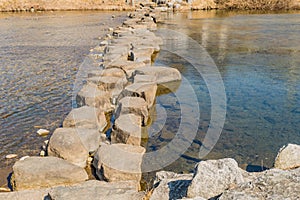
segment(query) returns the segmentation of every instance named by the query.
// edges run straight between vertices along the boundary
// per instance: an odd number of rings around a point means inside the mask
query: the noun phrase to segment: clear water
[[[188,36],[195,40],[206,49],[217,66],[224,82],[227,99],[227,111],[225,124],[221,135],[214,149],[203,159],[214,159],[228,157],[236,159],[241,167],[250,171],[259,170],[263,167],[269,168],[273,166],[274,160],[280,147],[288,143],[300,144],[300,13],[258,13],[214,12],[198,11],[200,12],[166,14],[165,20],[159,27],[175,30]],[[173,54],[168,51],[161,51],[156,60],[156,64],[162,64],[179,69],[185,78],[191,83],[199,101],[200,117],[199,129],[196,137],[188,150],[174,163],[164,169],[180,172],[187,172],[192,171],[195,163],[199,161],[198,153],[210,122],[211,114],[211,101],[207,87],[203,79],[193,66],[180,56]],[[159,96],[156,102],[164,108],[167,114],[167,119],[164,128],[157,134],[149,139],[148,151],[154,151],[166,145],[173,139],[181,121],[180,108],[180,102],[172,93]],[[180,48],[188,52],[194,51],[187,45]],[[170,33],[169,42],[177,43]],[[194,100],[186,95],[186,102]],[[189,124],[184,131],[189,132]]]
[[[41,146],[47,138],[39,137],[36,132],[40,128],[44,128],[52,131],[61,125],[64,118],[71,109],[71,100],[76,74],[85,59],[91,48],[99,44],[99,37],[107,33],[107,28],[119,25],[125,16],[125,13],[97,12],[43,12],[41,13],[4,13],[0,14],[0,167],[10,166],[15,160],[5,160],[5,155],[12,153],[16,153],[19,157],[27,155],[38,155]],[[116,15],[116,19],[112,19],[111,15]]]

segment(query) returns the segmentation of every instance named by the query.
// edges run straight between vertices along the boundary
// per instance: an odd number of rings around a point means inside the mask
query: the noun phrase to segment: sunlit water
[[[71,109],[71,100],[76,74],[91,48],[99,44],[99,37],[107,33],[107,28],[119,25],[124,18],[125,13],[98,12],[45,12],[40,13],[6,13],[0,14],[0,132],[0,167],[10,166],[14,160],[4,160],[6,154],[14,153],[18,154],[19,158],[26,155],[38,155],[41,146],[46,138],[39,137],[36,132],[40,128],[44,128],[52,131],[61,125],[64,118]],[[112,19],[112,15],[116,15],[116,18]]]
[[[213,150],[203,159],[214,159],[228,157],[236,159],[241,167],[250,171],[255,170],[260,170],[264,167],[269,168],[273,166],[275,157],[280,147],[288,143],[300,144],[300,13],[279,13],[259,14],[215,12],[201,12],[166,14],[166,19],[159,27],[175,30],[190,37],[206,49],[217,66],[224,82],[227,99],[227,112],[225,124],[221,135]],[[177,161],[164,169],[180,172],[187,172],[192,171],[195,164],[199,159],[198,154],[210,122],[211,112],[211,102],[207,87],[201,76],[194,67],[180,56],[166,51],[161,51],[156,60],[156,64],[162,64],[177,68],[193,87],[198,98],[200,113],[200,123],[197,135],[190,147]],[[172,94],[158,96],[157,103],[164,108],[168,116],[164,129],[149,139],[148,152],[155,151],[171,142],[181,122],[181,102]],[[194,50],[188,45],[180,48],[188,52]],[[184,134],[191,134],[188,123]],[[177,43],[170,34],[169,42]],[[185,101],[194,101],[187,94]]]

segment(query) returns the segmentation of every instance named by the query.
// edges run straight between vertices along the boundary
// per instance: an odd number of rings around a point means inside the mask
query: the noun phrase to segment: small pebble
[[[4,188],[0,187],[0,192],[10,192],[12,191],[8,188]]]
[[[48,145],[49,141],[50,140],[45,140],[44,143],[46,145]]]
[[[112,18],[115,18],[115,15],[112,15]]]
[[[93,159],[92,157],[88,157],[87,161],[89,162],[87,163],[90,163],[94,160]]]
[[[113,32],[115,30],[112,28],[108,28],[108,31]]]
[[[22,161],[30,157],[31,156],[24,156],[20,158],[20,161]]]
[[[16,154],[8,154],[10,155],[6,155],[5,158],[8,159],[16,158],[18,155]]]
[[[42,145],[42,150],[46,150],[46,145]]]
[[[50,131],[49,131],[45,129],[40,129],[36,132],[41,136],[45,136],[48,135]]]

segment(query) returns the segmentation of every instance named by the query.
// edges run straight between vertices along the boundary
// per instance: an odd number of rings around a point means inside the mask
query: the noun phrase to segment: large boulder
[[[104,112],[94,107],[86,106],[85,106],[78,108],[74,109],[68,114],[63,123],[63,127],[68,128],[68,127],[75,128],[81,128],[96,129],[100,131],[103,131],[107,125],[106,117],[105,116]]]
[[[237,163],[234,159],[228,158],[224,158],[226,159],[214,160],[202,161],[198,163],[195,169],[194,177],[188,189],[188,194],[187,192],[188,197],[195,197],[200,196],[209,199],[217,196],[224,192],[227,189],[243,182],[244,182],[243,174],[243,170],[239,168]]]
[[[193,177],[193,174],[177,174],[173,172],[161,171],[156,173],[156,179],[154,185],[157,185],[153,191],[152,196],[151,194],[150,200],[163,200],[176,199],[180,199],[184,197],[186,197],[189,184],[190,184]]]
[[[131,61],[125,60],[127,61],[122,60],[118,60],[114,62],[108,64],[106,68],[117,68],[121,69],[126,73],[127,77],[131,77],[133,72],[134,72],[134,70],[140,67],[144,67],[146,64],[143,62],[137,62]]]
[[[48,195],[49,191],[50,193],[51,188],[43,188],[43,189],[25,190],[10,192],[0,192],[0,199],[3,200],[49,200]]]
[[[134,182],[130,181],[117,182],[111,183],[104,182],[104,181],[91,180],[83,183],[67,187],[57,187],[53,189],[49,192],[49,197],[54,200],[77,200],[90,199],[113,200],[120,200],[118,199],[127,200],[143,200],[144,192],[136,192]]]
[[[125,77],[123,78],[111,76],[102,76],[98,77],[92,77],[87,79],[88,83],[96,84],[100,90],[106,91],[110,91],[117,87],[119,87],[123,88],[127,83],[127,79]]]
[[[181,79],[181,75],[180,73],[177,69],[169,67],[154,66],[152,67],[142,67],[135,70],[134,74],[137,75],[147,75],[154,76],[156,79],[156,83],[158,84],[162,84],[171,82],[176,81],[180,81]]]
[[[99,147],[99,146],[102,141],[103,134],[105,137],[105,134],[101,133],[98,131],[94,129],[87,129],[77,128],[79,129],[75,129],[75,130],[81,141],[83,145],[88,151],[88,152],[92,153],[96,151]]]
[[[86,84],[79,92],[76,97],[77,105],[82,106],[89,106],[99,108],[104,111],[108,111],[111,110],[110,94],[107,92],[99,89],[97,85],[93,84]]]
[[[54,132],[49,141],[48,148],[48,155],[50,156],[54,156],[65,159],[65,160],[70,161],[69,162],[81,167],[86,167],[86,163],[89,153],[87,149],[86,149],[77,133],[77,129],[73,128],[59,128],[54,131]]]
[[[288,144],[288,145],[281,148],[278,153],[277,158],[276,156],[274,167],[276,168],[285,170],[300,167],[300,145],[292,144]]]
[[[226,191],[224,191],[219,200],[238,200],[242,199],[253,200],[261,200],[265,199],[276,200],[289,199],[294,200],[299,199],[300,190],[300,186],[299,182],[300,178],[300,168],[296,168],[298,169],[289,170],[271,169],[257,174],[255,179],[249,182],[246,182],[239,185],[238,186]]]
[[[142,127],[142,117],[134,114],[121,114],[115,121],[111,137],[112,142],[117,143],[123,143],[132,145],[141,146],[142,140],[144,138],[148,138],[146,134],[146,129]]]
[[[110,182],[126,181],[131,180],[135,182],[136,189],[139,190],[140,188],[140,183],[142,174],[141,167],[142,162],[142,158],[146,150],[143,147],[124,144],[111,144],[113,145],[102,144],[101,146],[95,154],[94,158],[93,165],[96,169],[96,173],[99,178],[103,178],[102,175]]]
[[[16,162],[13,167],[13,172],[12,181],[14,190],[18,190],[35,189],[51,187],[59,185],[68,185],[82,182],[88,179],[88,176],[85,170],[82,168],[72,164],[60,158],[54,157],[30,157]]]
[[[147,103],[148,108],[151,108],[153,105],[155,101],[157,88],[157,84],[155,83],[145,83],[141,82],[143,83],[134,83],[126,87],[125,88],[120,95],[119,98],[120,99],[126,96],[139,97],[144,98]]]
[[[128,114],[132,113],[142,117],[142,125],[148,124],[147,123],[149,115],[149,111],[148,110],[146,101],[142,98],[138,97],[123,97],[119,102],[115,112],[116,112],[115,115],[117,119],[121,114]]]

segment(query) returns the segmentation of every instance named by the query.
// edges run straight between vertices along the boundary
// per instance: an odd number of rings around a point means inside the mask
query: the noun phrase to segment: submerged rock
[[[276,156],[274,167],[276,168],[285,170],[300,167],[300,145],[292,144],[288,144],[288,145],[281,148],[278,153],[277,158]]]
[[[143,200],[144,192],[136,192],[134,182],[130,181],[116,182],[108,183],[103,181],[91,180],[83,183],[72,186],[66,187],[57,187],[53,189],[49,192],[49,198],[57,200],[82,200],[87,199],[116,200],[120,199],[125,200]]]
[[[68,162],[60,158],[54,157],[29,157],[24,160],[16,162],[13,167],[13,172],[12,181],[14,190],[18,190],[35,189],[51,187],[59,185],[68,185],[77,183],[82,182],[88,179],[88,176],[84,169]]]
[[[131,180],[135,182],[136,189],[139,190],[140,188],[140,183],[142,174],[141,167],[142,162],[142,158],[146,150],[143,147],[124,144],[111,144],[113,145],[102,144],[101,146],[95,154],[93,165],[96,169],[96,173],[98,177],[102,177],[102,175],[110,182],[126,181]]]
[[[214,160],[202,161],[198,163],[195,169],[195,173],[192,181],[190,187],[189,185],[187,196],[190,197],[195,197],[200,196],[209,199],[217,196],[224,192],[227,189],[243,182],[244,180],[242,173],[243,170],[239,168],[237,163],[234,159],[228,158],[224,158],[226,159]]]
[[[86,167],[86,163],[88,156],[88,150],[86,149],[77,133],[78,130],[74,128],[59,128],[54,131],[54,132],[50,139],[48,146],[48,155],[50,156],[54,156],[65,159],[65,160],[70,161],[69,162],[81,167]]]

